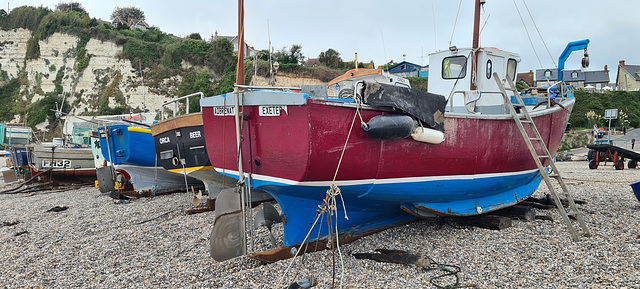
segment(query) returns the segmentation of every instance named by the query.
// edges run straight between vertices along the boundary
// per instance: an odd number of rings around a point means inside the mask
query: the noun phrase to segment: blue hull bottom
[[[422,217],[449,216],[471,216],[493,211],[514,205],[528,197],[538,188],[542,178],[537,170],[523,172],[480,175],[414,178],[408,179],[350,181],[337,181],[336,185],[341,189],[344,206],[340,196],[336,197],[335,205],[338,213],[331,216],[334,226],[337,221],[338,233],[354,236],[363,235]],[[328,237],[327,214],[322,214],[311,233],[309,232],[315,220],[319,206],[323,204],[330,182],[319,182],[297,183],[285,180],[257,175],[253,175],[253,186],[268,192],[277,200],[285,217],[284,228],[284,245],[289,246],[300,245],[309,234],[309,242]]]

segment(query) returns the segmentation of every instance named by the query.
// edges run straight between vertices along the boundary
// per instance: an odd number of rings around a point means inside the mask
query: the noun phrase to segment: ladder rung
[[[514,108],[515,107],[525,107],[525,105],[516,104],[512,104]]]
[[[539,138],[535,137],[533,138],[529,138],[529,140],[541,140]]]
[[[553,173],[552,174],[548,174],[549,178],[550,177],[556,178],[560,176],[559,174]]]
[[[545,155],[546,156],[536,156],[539,158],[549,158],[549,157]]]
[[[521,123],[532,123],[532,121],[525,120],[521,120]]]

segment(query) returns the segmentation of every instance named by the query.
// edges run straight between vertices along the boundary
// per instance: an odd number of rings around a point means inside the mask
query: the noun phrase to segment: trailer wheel
[[[587,156],[587,160],[590,161],[595,158],[594,156],[594,152],[593,150],[589,150]]]
[[[589,162],[589,169],[597,169],[598,165],[595,159],[591,159]]]
[[[637,167],[637,161],[635,160],[629,160],[628,164],[628,168],[632,169]]]
[[[623,170],[624,168],[624,162],[625,161],[619,160],[615,162],[615,166],[616,170]]]

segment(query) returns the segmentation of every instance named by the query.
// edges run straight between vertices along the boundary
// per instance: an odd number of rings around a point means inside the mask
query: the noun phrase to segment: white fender
[[[439,144],[443,142],[445,138],[444,133],[437,130],[426,128],[421,127],[417,127],[413,133],[412,132],[411,136],[414,140],[422,142],[435,144]]]

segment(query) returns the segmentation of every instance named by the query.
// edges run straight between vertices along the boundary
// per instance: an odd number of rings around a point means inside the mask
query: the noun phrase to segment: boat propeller
[[[221,191],[216,200],[216,206],[214,223],[212,231],[210,235],[210,254],[213,259],[217,261],[222,261],[246,254],[244,243],[246,242],[244,228],[242,218],[242,214],[240,190],[237,188],[229,188]]]
[[[273,224],[282,222],[282,218],[274,206],[268,203],[262,203],[262,210],[259,211],[255,217],[254,222],[254,229],[256,229],[260,226],[266,226],[269,231],[269,238],[271,243],[275,248],[276,244],[276,240],[273,234],[271,229]]]

